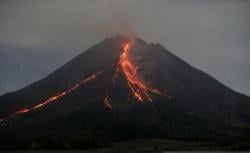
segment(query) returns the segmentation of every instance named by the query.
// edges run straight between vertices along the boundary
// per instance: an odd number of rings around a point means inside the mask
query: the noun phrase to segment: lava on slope
[[[49,97],[48,99],[30,108],[25,108],[18,111],[12,114],[11,116],[14,116],[19,114],[26,113],[33,110],[40,108],[51,103],[53,103],[60,98],[69,93],[75,90],[81,86],[82,85],[88,82],[96,79],[96,75],[97,76],[104,72],[102,71],[101,71],[97,73],[92,75],[87,78],[76,84],[72,87],[68,89],[65,91],[61,92],[61,93],[54,96]]]
[[[97,76],[98,76],[103,73],[106,69],[103,70],[98,72],[94,74],[79,82],[70,88],[64,91],[59,93],[59,94],[52,96],[48,98],[44,101],[40,102],[37,104],[29,108],[23,108],[11,114],[9,117],[14,117],[14,116],[30,112],[31,111],[41,108],[48,105],[49,104],[54,103],[59,99],[68,94],[77,89],[84,84],[91,81],[95,80]],[[2,122],[7,118],[2,118],[1,117],[0,122]]]
[[[152,99],[149,94],[152,93],[158,95],[164,95],[158,89],[154,89],[149,87],[146,85],[139,79],[137,71],[137,67],[132,61],[130,58],[129,53],[131,49],[131,45],[133,45],[129,42],[127,42],[122,46],[121,55],[120,54],[119,59],[118,63],[116,67],[116,71],[112,78],[112,87],[114,88],[115,85],[118,78],[120,74],[124,75],[127,83],[127,85],[132,96],[138,102],[148,101],[152,101]],[[40,102],[37,104],[31,107],[23,108],[11,114],[9,117],[13,117],[17,115],[23,114],[41,108],[50,104],[53,103],[57,102],[57,100],[77,89],[84,84],[88,82],[92,81],[96,79],[96,77],[105,72],[105,70],[109,68],[115,66],[113,65],[107,68],[92,75],[77,83],[73,86],[69,88],[68,89],[48,98],[44,101]],[[109,91],[108,91],[104,98],[103,102],[106,107],[110,109],[112,109],[111,97],[109,95],[111,90]],[[2,122],[7,118],[0,118],[0,122]]]
[[[132,61],[130,58],[129,53],[131,49],[131,46],[132,44],[128,42],[126,42],[122,47],[122,51],[120,57],[119,56],[119,61],[117,65],[117,69],[115,74],[112,79],[113,83],[113,88],[115,85],[115,83],[118,77],[120,72],[125,76],[127,83],[128,86],[131,93],[136,100],[136,101],[141,102],[146,101],[144,100],[151,101],[152,101],[152,99],[149,94],[149,93],[153,93],[159,95],[163,95],[158,89],[154,89],[149,87],[146,85],[139,79],[137,71],[137,67]],[[104,103],[108,108],[112,108],[111,104],[111,100],[109,96],[109,94],[108,93],[104,99]]]

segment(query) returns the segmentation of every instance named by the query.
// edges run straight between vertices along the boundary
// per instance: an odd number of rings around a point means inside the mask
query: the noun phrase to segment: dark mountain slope
[[[24,136],[30,138],[38,137],[52,134],[59,136],[66,136],[73,137],[81,133],[89,132],[99,136],[114,140],[120,140],[140,138],[161,138],[190,139],[194,140],[201,139],[225,139],[229,138],[248,139],[250,118],[248,111],[250,110],[250,98],[235,92],[222,84],[207,74],[193,67],[171,53],[158,44],[148,44],[140,39],[136,39],[130,53],[130,57],[137,67],[140,79],[148,86],[159,89],[164,95],[159,95],[151,93],[152,102],[146,100],[140,103],[132,96],[124,74],[120,73],[117,77],[115,85],[112,84],[114,75],[117,70],[117,64],[121,54],[122,46],[127,40],[122,37],[116,37],[105,40],[89,49],[67,63],[59,69],[45,78],[34,83],[18,91],[7,94],[0,97],[0,116],[5,117],[18,110],[36,105],[40,102],[45,100],[49,97],[62,92],[73,86],[80,81],[100,71],[103,71],[100,75],[96,76],[95,80],[87,82],[78,88],[44,107],[22,114],[8,118],[2,122],[0,132],[3,139],[20,138]],[[108,108],[104,103],[104,99],[107,94],[111,100],[112,109]]]

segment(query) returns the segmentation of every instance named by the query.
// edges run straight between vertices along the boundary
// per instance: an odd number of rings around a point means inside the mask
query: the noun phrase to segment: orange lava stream
[[[142,102],[146,100],[151,101],[152,101],[152,99],[149,94],[149,93],[153,93],[158,95],[162,95],[162,93],[157,89],[150,88],[141,81],[138,76],[137,69],[136,65],[132,62],[129,56],[129,53],[131,45],[130,43],[125,43],[125,44],[122,48],[122,52],[119,59],[116,72],[112,79],[113,85],[114,88],[115,84],[117,78],[119,74],[119,72],[122,72],[124,75],[127,81],[128,86],[133,96],[138,102]],[[108,93],[105,97],[103,103],[104,101],[105,106],[111,109],[112,109],[111,100],[109,96],[109,94]]]
[[[160,91],[156,89],[151,88],[144,84],[139,78],[137,72],[137,68],[131,60],[129,56],[130,47],[130,43],[126,43],[123,48],[123,51],[121,55],[120,56],[119,64],[122,71],[125,76],[129,87],[133,95],[139,102],[143,102],[145,100],[152,101],[151,97],[149,95],[150,92],[153,93],[160,95],[161,95]]]
[[[11,117],[22,114],[30,112],[30,111],[38,109],[43,107],[49,104],[56,102],[56,100],[57,100],[62,97],[65,96],[65,95],[70,93],[78,88],[82,85],[90,81],[95,80],[97,76],[104,72],[106,70],[102,70],[102,71],[97,72],[99,73],[94,74],[79,82],[70,88],[56,95],[50,97],[46,100],[41,102],[40,103],[33,106],[29,108],[24,108],[17,111],[11,114],[10,117]],[[0,118],[0,122],[3,122],[4,120],[4,118],[2,118],[1,120]]]
[[[131,45],[130,43],[125,43],[123,47],[122,48],[122,52],[119,58],[119,61],[114,75],[112,78],[112,88],[114,88],[117,79],[120,73],[124,74],[125,77],[132,96],[139,102],[142,102],[146,100],[148,101],[152,101],[152,99],[149,94],[152,93],[159,95],[163,95],[158,89],[154,89],[149,87],[146,85],[139,79],[136,66],[131,60],[129,56],[129,53]],[[103,70],[98,72],[79,82],[70,88],[56,95],[52,96],[41,102],[29,108],[24,108],[17,111],[11,114],[9,117],[11,117],[29,112],[43,107],[49,104],[54,103],[59,99],[75,90],[81,86],[82,85],[90,81],[95,80],[97,76],[103,73],[107,68]],[[103,102],[106,107],[112,110],[111,99],[109,96],[109,92],[107,92]],[[0,118],[0,122],[2,122],[7,118]]]
[[[104,99],[104,105],[110,109],[112,109],[111,101],[109,96],[107,95]]]

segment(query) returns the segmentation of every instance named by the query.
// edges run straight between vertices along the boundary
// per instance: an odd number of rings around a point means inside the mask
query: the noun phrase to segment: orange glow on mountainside
[[[164,95],[158,89],[154,89],[149,87],[140,80],[137,71],[137,67],[132,61],[129,55],[129,53],[132,49],[131,48],[131,43],[127,42],[122,46],[121,55],[119,56],[119,60],[116,67],[116,71],[112,78],[112,90],[115,86],[116,82],[119,75],[124,75],[125,78],[127,83],[128,88],[130,92],[127,99],[130,99],[130,94],[138,102],[149,101],[153,101],[149,94]],[[22,114],[27,113],[34,110],[39,109],[57,101],[66,95],[77,89],[81,86],[88,82],[95,80],[97,76],[101,74],[107,69],[114,66],[115,65],[112,65],[107,68],[92,75],[77,83],[71,87],[66,90],[52,96],[43,101],[42,101],[35,105],[18,110],[7,117],[5,118],[0,118],[0,122],[4,122],[6,118],[7,118]],[[112,110],[112,100],[109,94],[111,90],[108,90],[103,100],[104,105],[108,108]]]
[[[128,87],[129,87],[131,93],[136,100],[136,101],[141,102],[146,101],[144,100],[152,101],[152,99],[149,94],[152,93],[159,95],[162,95],[160,91],[158,89],[154,89],[149,87],[146,85],[139,79],[137,71],[137,67],[132,61],[129,56],[129,53],[131,49],[131,44],[128,42],[122,46],[122,52],[119,58],[119,62],[118,63],[116,72],[112,79],[113,84],[113,88],[114,87],[116,80],[119,74],[119,72],[122,72],[124,75],[126,79]],[[104,99],[104,103],[108,108],[112,108],[111,105],[111,101],[108,95],[108,93]]]
[[[104,71],[105,70],[101,71],[88,77],[80,82],[76,84],[72,87],[56,95],[50,97],[46,100],[39,103],[29,108],[23,108],[11,114],[10,117],[11,117],[21,114],[27,113],[33,110],[35,110],[43,107],[49,104],[54,103],[60,98],[70,93],[78,88],[82,85],[90,81],[95,80],[97,76],[104,72]],[[2,121],[5,119],[0,119],[0,121]]]
[[[137,72],[137,68],[132,62],[129,56],[130,47],[131,47],[129,43],[126,43],[123,48],[123,51],[121,55],[120,54],[120,59],[119,64],[122,71],[125,76],[129,87],[133,95],[139,102],[143,102],[145,100],[152,101],[151,97],[149,95],[150,92],[153,93],[161,95],[160,91],[156,89],[153,89],[147,86],[140,80],[139,79]]]

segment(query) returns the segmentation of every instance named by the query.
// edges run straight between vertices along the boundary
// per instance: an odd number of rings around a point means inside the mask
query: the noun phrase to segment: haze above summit
[[[158,0],[154,1],[144,0],[129,0],[125,1],[119,0],[107,0],[77,1],[55,0],[51,1],[45,0],[32,1],[28,0],[20,1],[12,1],[2,0],[0,3],[0,71],[1,75],[0,86],[0,94],[19,89],[47,75],[86,49],[104,39],[120,32],[131,33],[148,42],[159,43],[166,47],[170,51],[196,67],[210,74],[223,83],[237,91],[250,95],[250,63],[249,59],[250,55],[250,44],[249,29],[250,24],[248,18],[250,7],[250,2],[246,0],[237,1],[235,0],[222,0],[218,1],[200,0],[189,0],[185,1],[177,0],[170,0],[166,1]]]

